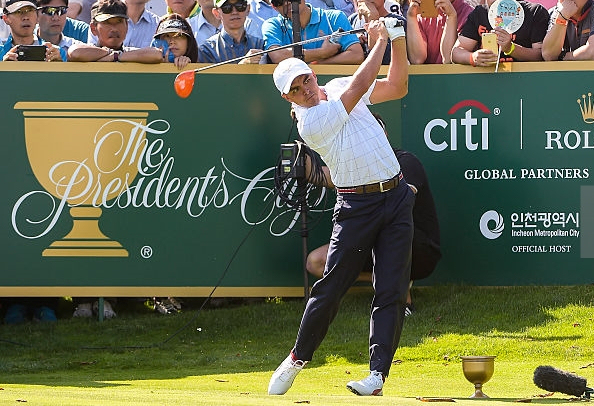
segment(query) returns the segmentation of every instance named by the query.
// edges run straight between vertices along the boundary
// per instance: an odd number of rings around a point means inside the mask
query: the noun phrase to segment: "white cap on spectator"
[[[30,7],[37,8],[37,4],[33,1],[23,0],[7,0],[5,4],[4,11],[5,14],[8,14],[13,13],[22,8],[25,7],[29,6]]]

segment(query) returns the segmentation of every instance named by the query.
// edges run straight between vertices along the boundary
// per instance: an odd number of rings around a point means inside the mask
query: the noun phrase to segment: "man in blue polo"
[[[365,58],[357,35],[352,34],[342,36],[332,41],[327,39],[303,45],[304,61],[308,63],[315,62],[321,64],[350,64],[359,65]],[[343,12],[336,10],[326,10],[313,7],[301,0],[299,7],[299,15],[301,30],[301,39],[305,40],[331,34],[341,29],[347,31],[352,29],[351,25]],[[273,7],[279,12],[278,16],[271,18],[264,22],[262,29],[266,51],[293,43],[291,15],[291,0],[272,0]],[[268,54],[271,61],[276,64],[294,55],[292,49],[283,49]]]

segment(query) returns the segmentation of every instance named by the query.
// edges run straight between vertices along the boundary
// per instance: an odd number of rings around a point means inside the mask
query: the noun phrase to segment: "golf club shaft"
[[[332,38],[344,36],[344,35],[355,34],[365,32],[365,28],[361,28],[357,29],[353,29],[346,31],[338,31],[331,34],[310,39],[304,40],[281,46],[267,50],[265,50],[248,55],[243,56],[217,63],[200,68],[194,70],[195,73],[227,64],[234,63],[242,60],[246,58],[256,56],[260,56],[272,52],[293,47],[293,46],[305,44]]]

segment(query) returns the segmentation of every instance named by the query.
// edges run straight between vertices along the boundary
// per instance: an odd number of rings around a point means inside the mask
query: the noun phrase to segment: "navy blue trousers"
[[[310,297],[303,315],[293,353],[298,360],[310,361],[326,334],[330,325],[337,313],[342,298],[357,279],[372,253],[374,258],[373,275],[374,296],[371,307],[369,346],[371,371],[378,371],[388,376],[391,364],[400,339],[404,318],[404,312],[410,275],[413,228],[412,210],[415,197],[405,181],[401,180],[397,188],[382,193],[358,194],[339,194],[334,208],[332,233],[324,276],[313,285]]]

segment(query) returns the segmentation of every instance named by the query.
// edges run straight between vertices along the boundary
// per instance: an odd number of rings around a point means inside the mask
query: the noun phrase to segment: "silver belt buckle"
[[[382,193],[385,191],[383,187],[383,184],[389,182],[389,181],[385,182],[380,182],[379,185],[381,194]]]

